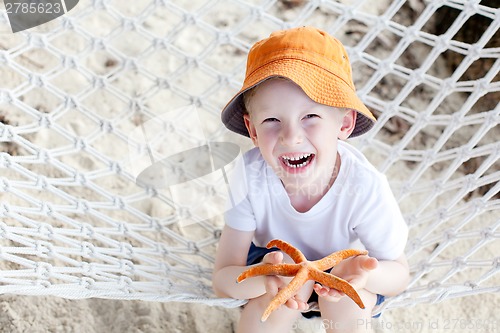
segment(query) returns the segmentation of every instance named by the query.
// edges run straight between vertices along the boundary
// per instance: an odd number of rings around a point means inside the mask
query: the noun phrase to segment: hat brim
[[[222,121],[228,129],[245,136],[249,136],[243,117],[246,112],[242,97],[243,93],[264,81],[272,77],[284,77],[294,82],[314,101],[318,103],[334,107],[352,109],[358,112],[355,127],[350,137],[358,136],[366,132],[372,128],[376,119],[369,110],[358,97],[355,92],[346,82],[336,75],[314,64],[294,58],[292,59],[280,59],[269,63],[259,68],[249,75],[247,77],[242,88],[223,109],[221,116]]]

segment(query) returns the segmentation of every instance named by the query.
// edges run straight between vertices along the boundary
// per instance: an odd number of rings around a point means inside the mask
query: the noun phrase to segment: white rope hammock
[[[248,47],[274,30],[301,25],[314,25],[341,39],[348,48],[360,97],[379,119],[373,130],[354,142],[390,180],[410,228],[410,238],[406,250],[413,278],[406,292],[385,302],[377,311],[414,304],[429,303],[475,294],[500,292],[500,161],[499,128],[500,10],[485,2],[460,0],[438,1],[268,1],[169,1],[165,0],[124,2],[99,0],[81,1],[71,12],[40,27],[12,34],[3,8],[0,17],[0,261],[0,294],[51,295],[72,299],[96,297],[114,299],[197,302],[228,307],[240,306],[242,301],[214,298],[210,281],[216,244],[221,232],[225,183],[223,177],[188,175],[191,180],[175,188],[138,184],[137,175],[161,159],[208,142],[231,142],[246,150],[250,143],[227,132],[219,120],[220,110],[242,82]]]

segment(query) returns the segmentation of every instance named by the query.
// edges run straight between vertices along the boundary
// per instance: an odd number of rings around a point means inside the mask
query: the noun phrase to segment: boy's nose
[[[303,138],[303,134],[300,128],[296,128],[298,127],[291,125],[287,125],[289,126],[284,127],[281,132],[281,143],[285,146],[291,146],[302,143]]]

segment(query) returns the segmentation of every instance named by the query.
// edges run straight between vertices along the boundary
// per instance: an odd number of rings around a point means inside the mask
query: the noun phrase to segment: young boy
[[[226,213],[226,222],[217,251],[213,280],[213,288],[218,296],[249,300],[242,312],[237,332],[288,332],[303,310],[307,310],[310,297],[317,293],[323,325],[328,332],[347,331],[371,331],[370,319],[373,307],[384,298],[380,295],[391,296],[402,292],[408,284],[409,272],[404,253],[407,237],[407,228],[384,175],[380,173],[355,149],[344,142],[347,138],[363,134],[373,126],[375,118],[356,95],[347,54],[341,43],[323,31],[310,27],[300,27],[273,33],[270,37],[255,44],[249,52],[244,86],[222,111],[222,121],[232,131],[250,137],[256,147],[245,154],[245,179],[233,180],[236,186],[246,187],[248,193],[244,200]],[[292,260],[282,253],[263,249],[267,242],[276,238],[284,240],[301,250],[308,260],[315,260],[342,249],[354,247],[356,241],[369,251],[369,255],[347,259],[333,268],[331,273],[350,282],[358,292],[367,308],[361,309],[349,298],[339,292],[310,281],[291,299],[262,323],[260,317],[272,298],[291,279],[274,276],[250,278],[239,284],[235,282],[238,275],[253,264],[286,262]]]

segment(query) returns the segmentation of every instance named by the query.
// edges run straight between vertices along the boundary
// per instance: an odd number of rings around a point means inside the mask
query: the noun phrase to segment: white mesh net
[[[214,298],[209,281],[215,248],[223,223],[217,203],[221,203],[223,182],[201,177],[190,182],[190,189],[177,197],[172,189],[137,185],[136,176],[166,154],[202,145],[203,141],[234,142],[245,150],[250,143],[225,130],[220,121],[220,110],[242,83],[246,53],[252,44],[275,30],[300,25],[314,25],[339,38],[348,47],[359,95],[379,119],[373,130],[354,142],[390,180],[410,228],[410,237],[406,251],[414,278],[406,292],[385,302],[379,310],[473,294],[500,292],[500,227],[499,98],[500,12],[493,1],[274,1],[114,1],[81,1],[69,14],[39,27],[12,35],[5,11],[0,18],[0,256],[0,293],[59,296],[69,298],[101,297],[106,298],[198,302],[237,307],[242,302]],[[201,128],[182,123],[184,116],[170,117],[195,108]]]

